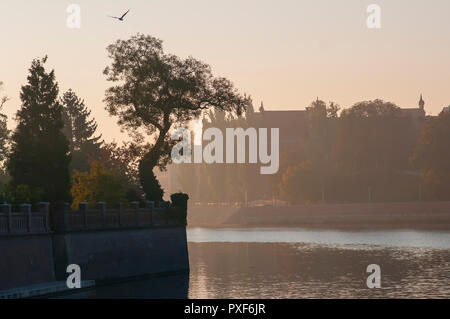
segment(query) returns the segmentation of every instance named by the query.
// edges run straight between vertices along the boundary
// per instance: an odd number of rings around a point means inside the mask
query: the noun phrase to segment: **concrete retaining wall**
[[[107,209],[105,203],[99,202],[96,209],[88,209],[88,204],[82,203],[78,211],[70,211],[67,204],[64,210],[56,213],[49,218],[49,203],[39,203],[39,212],[31,212],[31,205],[21,205],[21,212],[12,212],[11,204],[0,205],[0,291],[4,292],[29,286],[53,282],[56,280],[65,282],[68,276],[66,270],[68,265],[75,264],[81,266],[81,280],[107,280],[189,270],[186,231],[185,209],[177,207],[163,207],[155,208],[153,202],[147,202],[146,207],[141,208],[137,202],[131,203],[131,207],[125,207],[120,203],[116,209]]]
[[[184,226],[170,227],[139,229],[108,230],[86,231],[55,234],[53,238],[54,246],[56,276],[59,281],[67,278],[66,269],[68,264],[78,264],[81,268],[81,280],[107,280],[175,271],[189,270],[189,265],[186,234],[186,230]]]
[[[0,290],[5,290],[23,286],[31,285],[46,282],[50,282],[55,280],[52,247],[52,240],[50,234],[42,234],[40,235],[22,235],[0,236]]]

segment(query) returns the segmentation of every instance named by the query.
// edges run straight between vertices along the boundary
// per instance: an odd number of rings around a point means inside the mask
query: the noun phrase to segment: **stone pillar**
[[[101,226],[104,227],[106,226],[106,203],[104,202],[97,202],[97,208],[100,212],[101,220]]]
[[[27,232],[31,232],[32,230],[32,222],[31,209],[31,205],[29,204],[21,204],[20,206],[20,210],[21,212],[26,214],[27,226]]]

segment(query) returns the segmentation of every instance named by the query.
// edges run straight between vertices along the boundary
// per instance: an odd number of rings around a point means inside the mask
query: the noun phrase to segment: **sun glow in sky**
[[[5,93],[12,99],[6,104],[6,112],[13,127],[12,117],[20,106],[19,89],[26,81],[27,71],[33,58],[49,55],[48,67],[54,68],[61,91],[72,88],[86,103],[99,123],[99,129],[106,140],[120,140],[123,136],[115,122],[104,109],[104,91],[109,85],[102,72],[109,62],[105,47],[119,38],[125,39],[138,32],[155,36],[163,40],[166,51],[184,57],[191,55],[210,64],[215,74],[230,78],[241,91],[252,96],[256,109],[262,99],[266,109],[302,109],[318,96],[325,101],[334,101],[347,108],[357,101],[379,98],[394,102],[401,107],[417,107],[419,96],[423,92],[427,114],[437,114],[445,106],[450,105],[450,0],[394,0],[386,1],[369,0],[230,0],[226,1],[210,0],[70,0],[2,0],[0,4],[1,20],[0,81],[4,82]],[[373,2],[381,6],[381,29],[367,29],[367,6]],[[66,8],[71,2],[81,6],[81,29],[68,29]],[[123,22],[111,19],[108,15],[119,16],[128,9],[132,9]]]

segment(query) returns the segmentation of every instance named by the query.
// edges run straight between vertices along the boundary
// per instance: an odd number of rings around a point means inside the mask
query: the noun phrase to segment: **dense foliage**
[[[97,124],[95,119],[90,119],[91,111],[87,109],[84,103],[72,90],[69,90],[64,93],[60,101],[63,107],[63,113],[64,127],[63,131],[69,142],[70,153],[72,158],[71,165],[71,170],[75,169],[79,171],[87,171],[89,167],[88,157],[97,157],[98,155],[101,144],[101,136],[96,136]]]
[[[122,176],[116,174],[105,167],[105,166],[98,162],[93,162],[89,172],[84,172],[74,171],[73,184],[71,192],[73,200],[72,205],[73,210],[78,208],[79,203],[86,202],[92,207],[98,202],[105,202],[109,205],[114,205],[115,203],[127,201],[126,194],[125,182]]]
[[[154,137],[154,143],[141,159],[139,165],[139,171],[140,181],[147,198],[151,198],[156,187],[153,169],[157,167],[164,169],[170,159],[171,142],[169,138],[169,133],[171,129],[198,117],[204,111],[212,108],[241,114],[246,105],[246,98],[238,93],[231,82],[224,78],[213,76],[209,65],[190,57],[184,59],[164,52],[161,40],[150,36],[138,34],[127,40],[119,40],[107,48],[112,63],[103,71],[109,81],[115,84],[106,91],[106,99],[107,109],[110,114],[118,117],[118,123],[134,135],[146,135]]]
[[[400,110],[395,104],[379,100],[359,102],[339,114],[340,106],[333,102],[327,103],[317,99],[307,107],[307,120],[302,128],[305,133],[300,141],[293,145],[280,149],[280,168],[278,173],[269,177],[260,175],[255,164],[184,164],[175,166],[181,190],[190,194],[194,201],[213,202],[240,202],[258,200],[271,200],[275,197],[293,203],[337,202],[386,201],[406,201],[418,199],[421,180],[410,164],[408,158],[412,153],[418,136],[413,128],[410,118],[401,115]],[[248,112],[245,117],[238,118],[228,117],[218,111],[208,115],[203,124],[203,128],[216,127],[224,131],[226,127],[265,127],[263,123],[257,123],[261,116],[253,116],[253,112]]]
[[[418,142],[411,159],[412,164],[421,171],[424,184],[425,195],[429,198],[435,200],[450,200],[450,149],[449,145],[450,137],[450,111],[442,111],[437,118],[429,120],[425,125],[422,131]]]

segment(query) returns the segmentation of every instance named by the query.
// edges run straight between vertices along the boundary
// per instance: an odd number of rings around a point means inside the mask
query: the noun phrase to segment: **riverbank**
[[[450,230],[450,202],[406,202],[402,203],[365,203],[343,204],[321,204],[278,207],[268,206],[246,207],[224,206],[201,206],[193,205],[189,207],[188,222],[188,227],[227,228],[250,227],[289,227],[362,230],[379,229],[404,229],[427,230]]]
[[[80,268],[79,275],[88,289],[95,284],[122,280],[151,275],[157,275],[189,270],[189,265],[186,233],[185,208],[179,207],[156,208],[150,201],[146,208],[140,208],[137,202],[130,208],[124,208],[121,204],[115,209],[106,209],[106,203],[99,203],[96,209],[88,209],[87,204],[81,204],[77,211],[67,209],[49,215],[49,203],[38,204],[39,211],[31,212],[31,205],[22,205],[20,212],[13,212],[9,204],[0,205],[0,250],[5,258],[0,259],[0,298],[27,298],[45,295],[66,293],[68,289],[66,281],[70,273],[68,265],[76,265]]]

